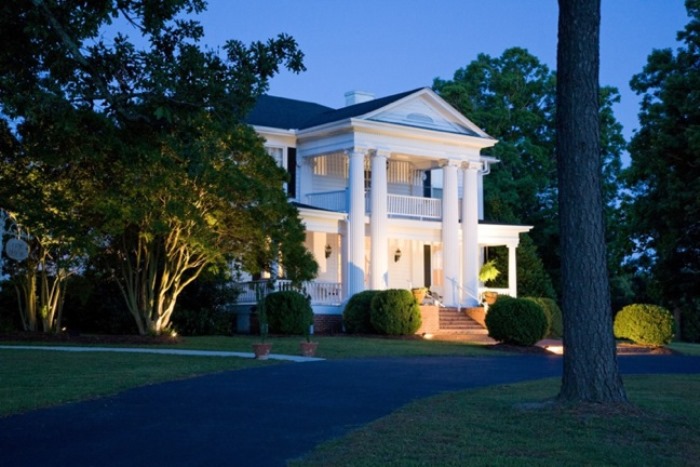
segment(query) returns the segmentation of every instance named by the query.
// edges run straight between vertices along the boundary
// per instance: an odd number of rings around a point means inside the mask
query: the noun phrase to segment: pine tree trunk
[[[562,298],[564,326],[564,368],[559,400],[567,402],[626,402],[626,396],[618,370],[613,329],[606,261],[601,173],[599,105],[598,97],[600,0],[559,0],[559,24],[557,86],[557,142],[562,272]]]

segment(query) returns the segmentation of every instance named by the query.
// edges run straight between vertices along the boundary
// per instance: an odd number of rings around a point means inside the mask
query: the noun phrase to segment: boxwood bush
[[[265,297],[265,308],[270,332],[282,334],[306,335],[313,321],[313,311],[311,307],[309,299],[304,295],[295,291],[281,291],[271,293]]]
[[[370,321],[374,329],[380,334],[393,335],[410,335],[415,333],[421,325],[421,319],[420,308],[413,295],[409,290],[401,289],[389,289],[377,292],[372,300],[371,305]]]
[[[373,298],[380,291],[372,290],[368,290],[356,294],[351,297],[344,308],[343,315],[343,321],[346,333],[363,333],[367,334],[376,332],[372,325],[370,317],[371,313],[371,303]]]
[[[555,338],[559,338],[563,336],[563,329],[562,312],[554,299],[542,297],[525,297],[525,298],[534,302],[541,306],[547,319],[548,325],[546,336]]]
[[[531,346],[546,336],[548,324],[544,310],[540,305],[531,300],[521,298],[503,297],[499,296],[498,300],[489,308],[485,321],[490,337],[500,342],[523,346]]]
[[[638,344],[660,346],[670,343],[673,337],[674,321],[672,314],[664,308],[656,305],[644,304],[633,304],[625,307],[617,313],[614,322],[614,333],[617,338],[628,339]]]

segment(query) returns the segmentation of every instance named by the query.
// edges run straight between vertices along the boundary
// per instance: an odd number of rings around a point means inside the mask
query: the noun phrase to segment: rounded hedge
[[[313,324],[313,312],[308,298],[299,292],[293,291],[280,291],[271,293],[265,297],[265,308],[270,332],[284,334],[306,335],[309,331],[309,327]]]
[[[654,345],[658,346],[670,343],[673,337],[674,321],[672,314],[664,308],[656,305],[644,304],[633,304],[625,307],[617,313],[614,322],[614,333],[617,338],[628,339],[638,344],[647,345]]]
[[[523,346],[531,346],[546,336],[548,325],[546,314],[541,306],[531,300],[521,298],[499,297],[495,304],[489,307],[485,321],[490,337],[500,342]]]
[[[547,319],[548,325],[546,336],[555,338],[559,338],[563,336],[563,327],[562,312],[554,299],[543,297],[523,297],[534,302],[541,306]]]
[[[420,308],[413,295],[409,290],[401,289],[390,289],[377,292],[371,302],[371,307],[370,320],[373,327],[379,334],[394,335],[410,335],[415,333],[419,328],[421,324],[421,319]]]
[[[372,325],[370,317],[371,311],[371,303],[373,298],[380,291],[374,290],[368,290],[356,294],[351,297],[347,303],[343,311],[343,321],[346,333],[374,333],[375,331]]]

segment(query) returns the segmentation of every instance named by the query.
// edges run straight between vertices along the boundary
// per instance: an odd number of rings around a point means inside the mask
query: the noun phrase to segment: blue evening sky
[[[371,92],[379,97],[421,87],[431,86],[434,78],[450,79],[458,68],[464,67],[481,53],[499,57],[506,48],[517,46],[525,48],[552,69],[556,68],[557,20],[558,8],[556,0],[253,0],[247,1],[209,0],[209,9],[199,18],[205,28],[207,45],[219,46],[230,38],[245,41],[264,40],[283,32],[294,36],[304,53],[307,71],[299,75],[283,72],[272,80],[269,94],[310,101],[333,107],[343,107],[345,91],[358,90]],[[628,139],[638,124],[637,116],[639,98],[629,88],[630,77],[641,71],[652,49],[677,48],[676,35],[688,22],[683,0],[602,0],[600,84],[616,86],[620,91],[623,101],[614,109]]]

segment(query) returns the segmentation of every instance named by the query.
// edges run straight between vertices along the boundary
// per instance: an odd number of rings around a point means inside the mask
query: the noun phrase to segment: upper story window
[[[284,148],[278,147],[265,147],[267,152],[277,163],[281,167],[286,169],[287,167],[286,161],[284,155]]]

